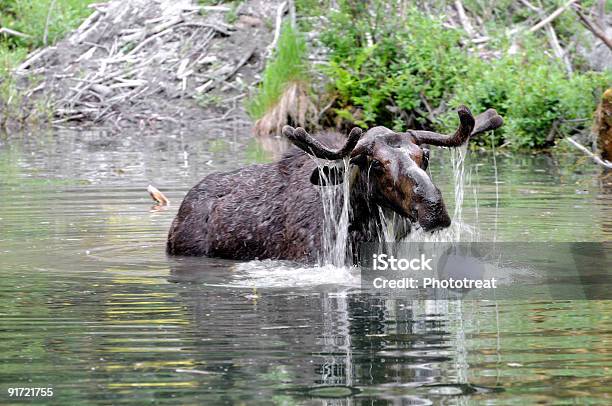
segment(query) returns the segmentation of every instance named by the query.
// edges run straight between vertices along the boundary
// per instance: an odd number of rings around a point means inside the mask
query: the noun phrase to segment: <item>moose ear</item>
[[[333,166],[327,166],[319,167],[315,168],[310,176],[310,180],[312,184],[320,186],[330,186],[337,185],[343,183],[344,171],[344,167]]]

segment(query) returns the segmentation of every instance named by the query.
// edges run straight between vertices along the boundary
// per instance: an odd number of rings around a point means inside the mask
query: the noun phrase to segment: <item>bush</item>
[[[364,127],[375,124],[390,125],[399,131],[407,124],[412,127],[428,126],[426,104],[436,106],[451,95],[456,83],[465,72],[465,56],[459,46],[460,32],[443,29],[441,20],[430,18],[412,9],[402,18],[389,18],[376,15],[372,26],[371,17],[365,3],[352,4],[342,1],[340,10],[331,15],[331,23],[322,36],[322,41],[330,50],[330,64],[323,71],[331,79],[333,90],[337,93],[338,105],[337,114]]]
[[[360,126],[384,125],[399,131],[409,128],[429,128],[447,132],[456,126],[457,118],[452,109],[460,104],[469,105],[476,114],[490,107],[496,108],[505,119],[505,126],[496,132],[495,138],[487,137],[476,141],[484,144],[505,142],[516,148],[539,148],[547,145],[547,138],[552,128],[564,135],[588,128],[600,92],[612,82],[612,73],[576,72],[570,79],[558,61],[544,54],[547,44],[536,35],[524,35],[519,42],[519,52],[509,54],[510,45],[502,36],[490,44],[490,49],[483,56],[471,54],[462,43],[462,31],[446,28],[441,19],[427,15],[415,8],[405,9],[404,2],[388,2],[380,0],[362,1],[342,0],[337,11],[332,13],[320,39],[330,52],[329,66],[323,68],[331,83],[330,91],[337,96],[335,114]],[[506,20],[509,13],[500,13]]]
[[[490,61],[471,58],[466,76],[458,84],[449,105],[467,104],[477,112],[493,106],[505,119],[505,125],[496,133],[496,143],[504,142],[515,148],[540,148],[548,145],[551,130],[567,135],[574,131],[590,128],[591,118],[597,102],[597,96],[609,80],[609,75],[592,72],[576,73],[569,79],[563,67],[543,54],[537,41],[528,39],[523,43],[524,51],[519,55],[508,55],[505,51],[503,57]],[[454,113],[446,113],[438,127],[447,131],[454,127],[456,120]],[[485,138],[479,142],[488,145],[492,139]]]

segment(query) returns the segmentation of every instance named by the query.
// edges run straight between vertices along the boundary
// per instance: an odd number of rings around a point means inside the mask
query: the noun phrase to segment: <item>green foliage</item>
[[[293,82],[301,82],[308,81],[308,70],[305,62],[307,59],[307,50],[305,41],[301,34],[294,29],[288,24],[282,26],[282,32],[278,41],[276,52],[273,58],[267,65],[263,74],[262,82],[258,87],[255,95],[248,100],[246,107],[249,114],[253,119],[258,119],[264,116],[269,109],[273,108],[279,100],[287,86]]]
[[[4,34],[0,34],[0,125],[10,117],[21,120],[26,118],[22,116],[23,92],[19,90],[11,73],[16,66],[24,59],[29,52],[36,48],[44,45],[45,31],[47,32],[47,44],[52,44],[59,40],[65,33],[77,27],[82,20],[92,12],[87,6],[96,0],[58,0],[52,6],[53,0],[5,0],[0,3],[0,27],[10,28],[26,36],[19,36]],[[39,113],[47,113],[47,107],[43,101],[38,101],[41,105],[36,107]],[[35,83],[37,78],[29,78],[31,84]]]
[[[454,107],[463,104],[469,105],[476,113],[491,107],[496,108],[505,120],[505,125],[496,134],[495,141],[507,143],[514,148],[540,148],[547,145],[547,138],[552,129],[562,134],[569,134],[574,131],[588,128],[600,93],[612,82],[610,73],[606,74],[592,72],[578,73],[568,78],[563,66],[541,53],[542,45],[533,38],[525,40],[522,52],[518,55],[508,55],[506,51],[501,58],[487,61],[476,58],[469,58],[469,67],[463,80],[459,83],[449,104]],[[449,132],[456,125],[456,115],[452,112],[447,112],[438,128]],[[491,138],[485,137],[477,141],[481,144],[490,144]]]
[[[331,49],[330,64],[323,70],[331,79],[339,98],[340,108],[337,113],[364,127],[373,124],[392,123],[395,128],[401,127],[402,112],[413,111],[420,108],[425,97],[430,105],[437,105],[448,96],[465,70],[464,62],[465,56],[459,47],[460,34],[456,31],[443,29],[441,20],[428,17],[411,8],[403,18],[389,18],[385,15],[388,9],[379,10],[381,15],[371,16],[364,4],[344,1],[338,12],[332,14],[329,28],[323,33],[322,42]],[[421,115],[418,121],[425,121]]]
[[[58,40],[68,31],[75,28],[92,11],[86,6],[96,0],[57,0],[51,9],[52,0],[6,0],[0,3],[0,27],[9,28],[26,35],[26,37],[4,34],[0,34],[0,78],[7,77],[9,72],[33,49],[44,45],[45,27],[47,27],[47,44],[53,44]],[[6,78],[5,83],[9,82],[9,78]]]
[[[27,50],[20,48],[13,50],[9,50],[0,46],[0,128],[4,125],[8,117],[17,116],[23,99],[23,93],[17,89],[14,77],[10,73],[27,54]]]
[[[542,51],[548,47],[543,36],[524,34],[518,42],[518,52],[509,52],[510,45],[502,34],[488,44],[490,50],[482,55],[471,53],[465,46],[466,40],[462,31],[445,27],[440,18],[427,15],[415,8],[406,8],[405,2],[374,0],[366,1],[343,0],[336,11],[329,14],[329,22],[321,36],[321,40],[330,50],[329,65],[322,69],[331,81],[331,90],[337,97],[336,112],[339,117],[362,126],[383,125],[399,130],[423,127],[448,132],[457,125],[457,117],[452,108],[465,103],[476,113],[495,107],[505,119],[505,126],[492,137],[483,137],[480,144],[508,143],[515,148],[542,148],[552,128],[563,134],[588,128],[600,92],[612,83],[612,73],[576,72],[569,79],[562,65]],[[487,11],[493,22],[491,32],[495,32],[494,19],[501,19],[502,27],[524,18],[507,0],[498,0],[495,7]],[[559,20],[566,28],[560,34],[574,30],[573,22]],[[469,7],[487,7],[482,1],[465,2]]]
[[[47,15],[49,19],[47,40],[50,45],[60,39],[65,33],[74,28],[88,15],[93,11],[86,6],[96,0],[57,0],[51,9],[52,0],[4,0],[0,6],[0,26],[13,29],[30,36],[26,38],[14,36],[8,36],[0,39],[0,45],[10,48],[23,47],[30,49],[44,45],[44,35],[47,24]]]

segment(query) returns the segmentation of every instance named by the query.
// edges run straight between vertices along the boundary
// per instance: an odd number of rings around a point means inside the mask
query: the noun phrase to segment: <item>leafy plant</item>
[[[497,0],[490,4],[477,0],[466,3],[469,7],[486,11],[491,20],[486,25],[493,38],[488,46],[491,51],[480,54],[468,49],[469,40],[462,31],[445,26],[442,19],[407,6],[408,2],[373,0],[366,1],[340,0],[337,9],[330,13],[320,39],[329,50],[329,64],[322,69],[330,81],[329,92],[336,96],[335,113],[337,117],[364,127],[384,125],[399,131],[409,128],[428,128],[440,131],[449,131],[456,126],[457,119],[453,109],[460,104],[468,105],[477,113],[491,107],[496,108],[505,119],[505,126],[492,137],[488,136],[476,141],[483,145],[505,142],[514,148],[539,148],[548,145],[552,133],[568,134],[587,129],[597,101],[597,94],[612,83],[612,72],[575,72],[570,78],[558,61],[545,53],[548,43],[537,35],[522,35],[514,44],[510,44],[502,28],[522,20],[526,17],[507,0]],[[568,21],[560,19],[561,35],[576,29]],[[516,51],[509,52],[511,45]]]

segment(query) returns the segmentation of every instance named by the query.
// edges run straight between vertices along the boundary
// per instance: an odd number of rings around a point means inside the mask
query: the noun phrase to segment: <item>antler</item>
[[[477,116],[475,120],[475,125],[471,135],[472,136],[478,135],[478,134],[497,129],[503,125],[503,118],[497,113],[495,109],[489,109]]]
[[[360,128],[356,127],[352,129],[344,146],[337,150],[331,150],[316,139],[311,136],[301,127],[295,128],[287,125],[283,127],[282,132],[293,144],[307,153],[319,158],[330,160],[335,160],[342,159],[350,154],[356,145],[362,135],[362,131]]]
[[[475,119],[469,109],[465,106],[460,106],[457,111],[460,120],[460,124],[454,135],[448,136],[428,131],[422,131],[412,130],[408,132],[414,137],[417,144],[427,144],[439,146],[454,147],[458,147],[467,141],[469,137],[488,131],[496,129],[503,125],[503,118],[497,114],[496,110],[490,109],[479,115]]]
[[[457,111],[460,120],[460,124],[454,135],[450,136],[428,131],[422,131],[412,130],[408,132],[414,136],[416,144],[425,144],[449,147],[456,147],[461,145],[468,139],[474,128],[475,122],[473,115],[466,106],[460,106]]]

